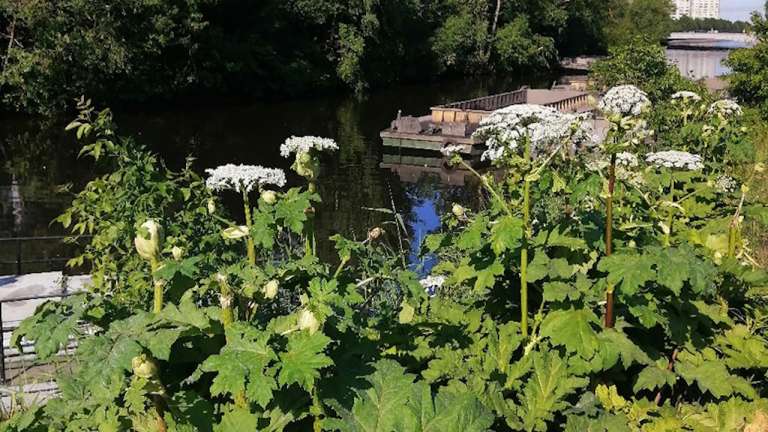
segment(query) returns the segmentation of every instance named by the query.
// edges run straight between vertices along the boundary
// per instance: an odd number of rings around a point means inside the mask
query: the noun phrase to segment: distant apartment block
[[[672,16],[677,19],[683,16],[688,16],[694,18],[720,18],[720,0],[674,0],[675,10]]]

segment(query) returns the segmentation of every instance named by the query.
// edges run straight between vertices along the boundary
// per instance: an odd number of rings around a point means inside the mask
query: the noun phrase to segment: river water
[[[128,110],[116,112],[115,117],[121,135],[131,136],[162,156],[169,166],[180,167],[189,154],[198,157],[194,167],[199,171],[225,163],[257,164],[288,169],[291,161],[279,157],[279,145],[290,135],[314,135],[335,138],[341,150],[325,159],[319,189],[324,201],[318,209],[316,230],[320,239],[338,233],[362,239],[371,227],[381,225],[395,231],[391,216],[368,208],[394,209],[404,217],[413,243],[403,245],[413,252],[422,235],[439,227],[439,217],[455,202],[476,206],[477,185],[463,173],[432,169],[406,163],[382,167],[382,162],[391,151],[383,148],[378,133],[388,125],[400,109],[404,115],[423,115],[433,105],[512,90],[523,84],[541,88],[549,86],[553,79],[528,77],[523,79],[487,79],[475,78],[418,85],[403,85],[374,92],[363,98],[343,96],[243,105],[203,105],[146,111]],[[62,233],[61,228],[50,222],[68,206],[72,194],[59,192],[60,185],[71,183],[76,191],[97,174],[91,160],[76,158],[80,147],[72,134],[62,131],[67,119],[53,120],[6,115],[0,125],[0,237],[53,235]],[[695,69],[707,73],[722,73],[720,61],[727,51],[690,51],[690,56],[671,52],[670,57],[678,61],[705,65]],[[32,259],[68,254],[59,247],[41,242],[25,244],[24,258]],[[0,243],[0,261],[13,260],[15,251],[8,244]],[[25,272],[47,270],[48,265],[28,266]],[[407,160],[427,161],[435,155],[423,154]],[[12,272],[13,266],[0,264],[0,275]],[[332,244],[322,242],[323,254],[331,254]],[[294,184],[299,184],[300,178],[288,178]]]

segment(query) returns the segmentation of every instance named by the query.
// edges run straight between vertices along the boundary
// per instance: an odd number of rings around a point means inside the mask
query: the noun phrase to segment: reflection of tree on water
[[[382,208],[391,209],[394,203],[397,213],[407,213],[407,209],[403,209],[404,199],[397,183],[392,181],[392,176],[379,168],[380,155],[379,147],[370,143],[360,128],[362,111],[358,100],[350,99],[340,104],[336,112],[338,127],[335,136],[340,148],[338,154],[327,158],[320,179],[319,192],[323,199],[317,210],[316,225],[319,251],[322,257],[331,257],[335,255],[332,243],[326,240],[332,235],[340,233],[349,238],[364,239],[370,229],[392,220],[392,217],[380,212],[364,210],[367,208]],[[396,231],[395,227],[386,229],[391,235]]]

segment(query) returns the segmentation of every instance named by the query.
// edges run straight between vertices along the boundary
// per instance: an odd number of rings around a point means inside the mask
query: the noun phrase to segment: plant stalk
[[[616,155],[612,153],[609,171],[608,191],[608,195],[606,199],[606,216],[605,239],[605,248],[606,256],[611,256],[613,249],[613,197],[615,188],[616,174]],[[604,326],[607,328],[613,328],[615,323],[614,316],[614,286],[609,281],[606,292],[606,311],[604,319]]]
[[[256,259],[255,254],[255,245],[253,240],[250,234],[252,227],[252,218],[250,204],[249,200],[248,193],[244,188],[243,191],[243,196],[245,217],[246,225],[249,231],[248,236],[246,237],[248,261],[251,266],[255,266]]]
[[[316,246],[314,224],[314,210],[311,206],[307,215],[307,219],[305,227],[306,234],[305,245],[305,254],[314,256],[316,253]],[[311,180],[308,185],[308,191],[312,194],[316,193],[317,188],[314,180]]]
[[[527,278],[528,256],[528,248],[532,229],[530,219],[530,190],[531,182],[527,177],[524,181],[523,202],[523,218],[524,232],[521,251],[520,274],[520,284],[521,328],[522,336],[527,338],[528,334],[528,295]],[[530,164],[531,159],[530,150],[530,143],[527,139],[524,156],[526,164]]]
[[[150,261],[151,270],[153,275],[153,312],[156,314],[160,314],[163,308],[164,284],[161,280],[155,279],[154,274],[160,266],[156,257],[152,257]]]
[[[664,246],[669,247],[671,244],[671,236],[673,227],[675,210],[674,207],[674,191],[675,185],[674,176],[671,176],[670,181],[669,199],[670,205],[667,222],[667,230],[665,233],[664,242]]]

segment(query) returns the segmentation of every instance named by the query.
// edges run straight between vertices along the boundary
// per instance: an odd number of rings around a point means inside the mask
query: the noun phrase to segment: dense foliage
[[[687,16],[683,16],[678,19],[674,20],[671,25],[671,30],[677,32],[688,32],[715,31],[725,33],[743,33],[751,30],[750,23],[743,21],[734,21],[718,18],[694,18]]]
[[[755,13],[752,18],[752,31],[758,40],[756,45],[751,48],[740,49],[733,51],[725,62],[732,70],[728,77],[730,92],[744,102],[758,106],[766,117],[768,114],[768,20],[762,15]],[[768,13],[768,3],[765,9]]]
[[[232,95],[239,97],[288,96],[341,88],[359,91],[400,81],[421,81],[440,74],[519,73],[528,69],[552,67],[559,55],[572,56],[584,53],[603,53],[607,47],[644,32],[663,38],[669,11],[662,0],[579,0],[565,2],[548,0],[406,0],[384,1],[293,0],[285,1],[207,0],[35,1],[1,0],[0,25],[3,29],[1,85],[3,102],[7,108],[37,112],[62,111],[72,99],[86,93],[99,102],[136,102],[163,98]]]
[[[596,62],[590,71],[590,78],[597,90],[601,91],[614,86],[626,84],[633,84],[645,91],[653,102],[668,100],[670,95],[678,91],[684,90],[701,91],[701,86],[682,76],[678,68],[667,59],[664,48],[656,42],[646,37],[637,37],[627,44],[613,48],[607,57]]]
[[[488,140],[495,171],[477,175],[487,192],[489,207],[475,211],[456,205],[443,220],[442,231],[428,237],[422,249],[439,261],[433,269],[410,269],[382,227],[372,227],[365,239],[334,237],[339,259],[331,264],[317,259],[312,217],[322,150],[335,150],[333,141],[310,137],[288,139],[281,153],[296,159],[293,168],[309,185],[279,191],[284,179],[261,167],[221,166],[205,183],[192,173],[173,173],[133,142],[116,136],[109,111],[96,112],[83,101],[81,115],[70,126],[85,143],[83,153],[114,164],[114,172],[91,182],[60,221],[80,232],[97,234],[86,256],[96,271],[95,291],[44,305],[14,333],[13,344],[32,339],[42,360],[54,356],[73,334],[80,340],[69,371],[58,371],[59,397],[18,414],[2,426],[5,431],[85,430],[194,431],[268,430],[361,431],[681,431],[757,431],[768,424],[767,274],[756,265],[744,225],[768,223],[768,209],[751,191],[764,166],[744,163],[752,154],[740,106],[691,93],[670,94],[657,106],[633,85],[611,89],[599,105],[609,122],[608,135],[598,143],[590,143],[584,119],[528,105],[499,111],[484,121],[478,135]],[[243,215],[234,217],[222,211],[211,191],[243,202]],[[658,108],[668,115],[667,124],[650,115]],[[402,229],[395,217],[389,232]],[[665,127],[660,134],[651,134],[650,127]]]

